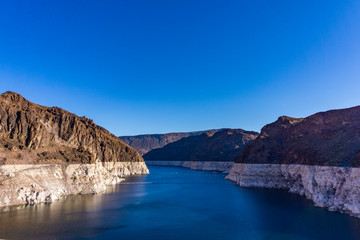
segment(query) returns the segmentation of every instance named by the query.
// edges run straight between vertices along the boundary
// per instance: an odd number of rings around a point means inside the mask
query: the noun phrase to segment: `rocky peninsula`
[[[122,176],[136,174],[145,174],[149,172],[141,156],[137,151],[103,128],[97,125],[91,120],[84,117],[80,117],[57,107],[46,107],[30,102],[15,92],[7,92],[0,95],[0,206],[4,206],[24,204],[32,204],[42,202],[50,202],[70,194],[81,194],[98,193],[104,191],[107,184],[114,184],[122,181]]]

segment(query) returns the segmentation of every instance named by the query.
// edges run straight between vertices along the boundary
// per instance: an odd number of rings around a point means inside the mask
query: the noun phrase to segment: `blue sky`
[[[263,125],[274,121],[281,115],[304,117],[319,111],[360,105],[360,1],[344,1],[270,0],[258,1],[254,0],[222,1],[203,0],[193,1],[120,0],[116,1],[0,1],[0,91],[15,90],[31,101],[48,106],[58,106],[82,116],[90,118],[116,135],[132,135],[146,133],[158,133],[228,127],[259,131]]]

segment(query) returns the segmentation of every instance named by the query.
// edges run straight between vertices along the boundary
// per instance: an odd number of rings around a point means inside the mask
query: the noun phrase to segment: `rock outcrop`
[[[224,129],[215,133],[211,133],[207,132],[197,136],[191,136],[169,144],[159,149],[154,149],[143,156],[146,162],[152,165],[156,164],[161,165],[183,166],[195,169],[206,170],[229,171],[229,167],[233,164],[235,158],[240,155],[244,147],[255,139],[258,133],[239,129]]]
[[[116,183],[122,180],[121,176],[133,174],[147,174],[148,170],[142,158],[136,150],[126,144],[103,128],[97,125],[91,120],[84,117],[79,117],[60,108],[41,106],[28,101],[18,94],[11,92],[0,94],[0,206],[20,204],[30,204],[40,202],[50,202],[64,195],[82,193],[97,193],[103,191],[107,184]]]
[[[328,111],[315,114],[303,119],[299,118],[281,117],[275,122],[264,127],[258,137],[244,149],[242,153],[236,160],[227,178],[245,187],[283,188],[311,199],[318,206],[360,217],[360,167],[360,107]]]
[[[214,133],[221,130],[222,129],[212,129],[210,130],[203,131],[185,132],[181,132],[161,134],[150,134],[131,136],[120,136],[119,138],[129,145],[137,150],[142,155],[154,149],[161,148],[168,144],[179,140],[186,137],[200,135],[206,132],[209,132]]]

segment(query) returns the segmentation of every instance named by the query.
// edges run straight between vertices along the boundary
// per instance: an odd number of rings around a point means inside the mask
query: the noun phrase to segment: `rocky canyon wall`
[[[106,185],[121,182],[122,176],[136,174],[145,174],[149,172],[142,158],[139,153],[103,128],[97,125],[91,120],[84,117],[79,117],[60,108],[40,106],[27,100],[17,93],[7,92],[0,95],[0,206],[6,206],[20,204],[31,204],[41,202],[50,202],[64,195],[73,194],[97,193],[105,190]]]
[[[306,118],[279,117],[277,121],[267,125],[262,129],[260,134],[252,143],[245,147],[242,153],[235,161],[234,165],[226,178],[244,187],[282,188],[304,196],[314,202],[316,206],[328,208],[330,210],[349,214],[360,218],[360,116],[360,107],[353,108],[343,109],[317,113]]]
[[[336,211],[349,214],[356,217],[360,217],[360,168],[345,167],[323,166],[302,165],[294,164],[251,164],[235,163],[230,172],[225,178],[232,181],[243,187],[252,187],[279,188],[286,189],[290,192],[299,194],[313,201],[316,206],[328,208],[331,211]]]

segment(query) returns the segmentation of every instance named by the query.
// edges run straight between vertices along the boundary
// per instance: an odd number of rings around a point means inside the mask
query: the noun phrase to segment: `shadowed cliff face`
[[[235,162],[242,163],[253,163],[298,164],[332,166],[345,166],[360,167],[360,106],[352,108],[322,112],[315,114],[303,119],[299,119],[287,117],[281,117],[275,122],[265,126],[256,140],[246,147],[241,155],[237,158]]]
[[[245,146],[255,139],[258,133],[254,132],[246,131],[239,129],[224,129],[215,133],[205,133],[198,136],[191,136],[169,144],[162,148],[153,150],[144,155],[145,160],[193,161],[217,161],[232,162],[241,152]]]
[[[84,117],[79,117],[60,108],[41,106],[28,101],[18,94],[11,92],[7,92],[0,95],[0,164],[11,164],[62,163],[83,163],[106,162],[139,162],[143,160],[136,150],[130,147],[126,144],[103,128],[97,125],[91,120]]]
[[[186,137],[200,135],[206,132],[210,132],[214,133],[221,130],[222,129],[212,129],[210,130],[205,131],[185,132],[171,133],[163,134],[149,134],[133,136],[124,136],[118,137],[122,140],[137,150],[140,154],[144,154],[154,149],[161,148],[166,145],[170,143],[174,142]]]

